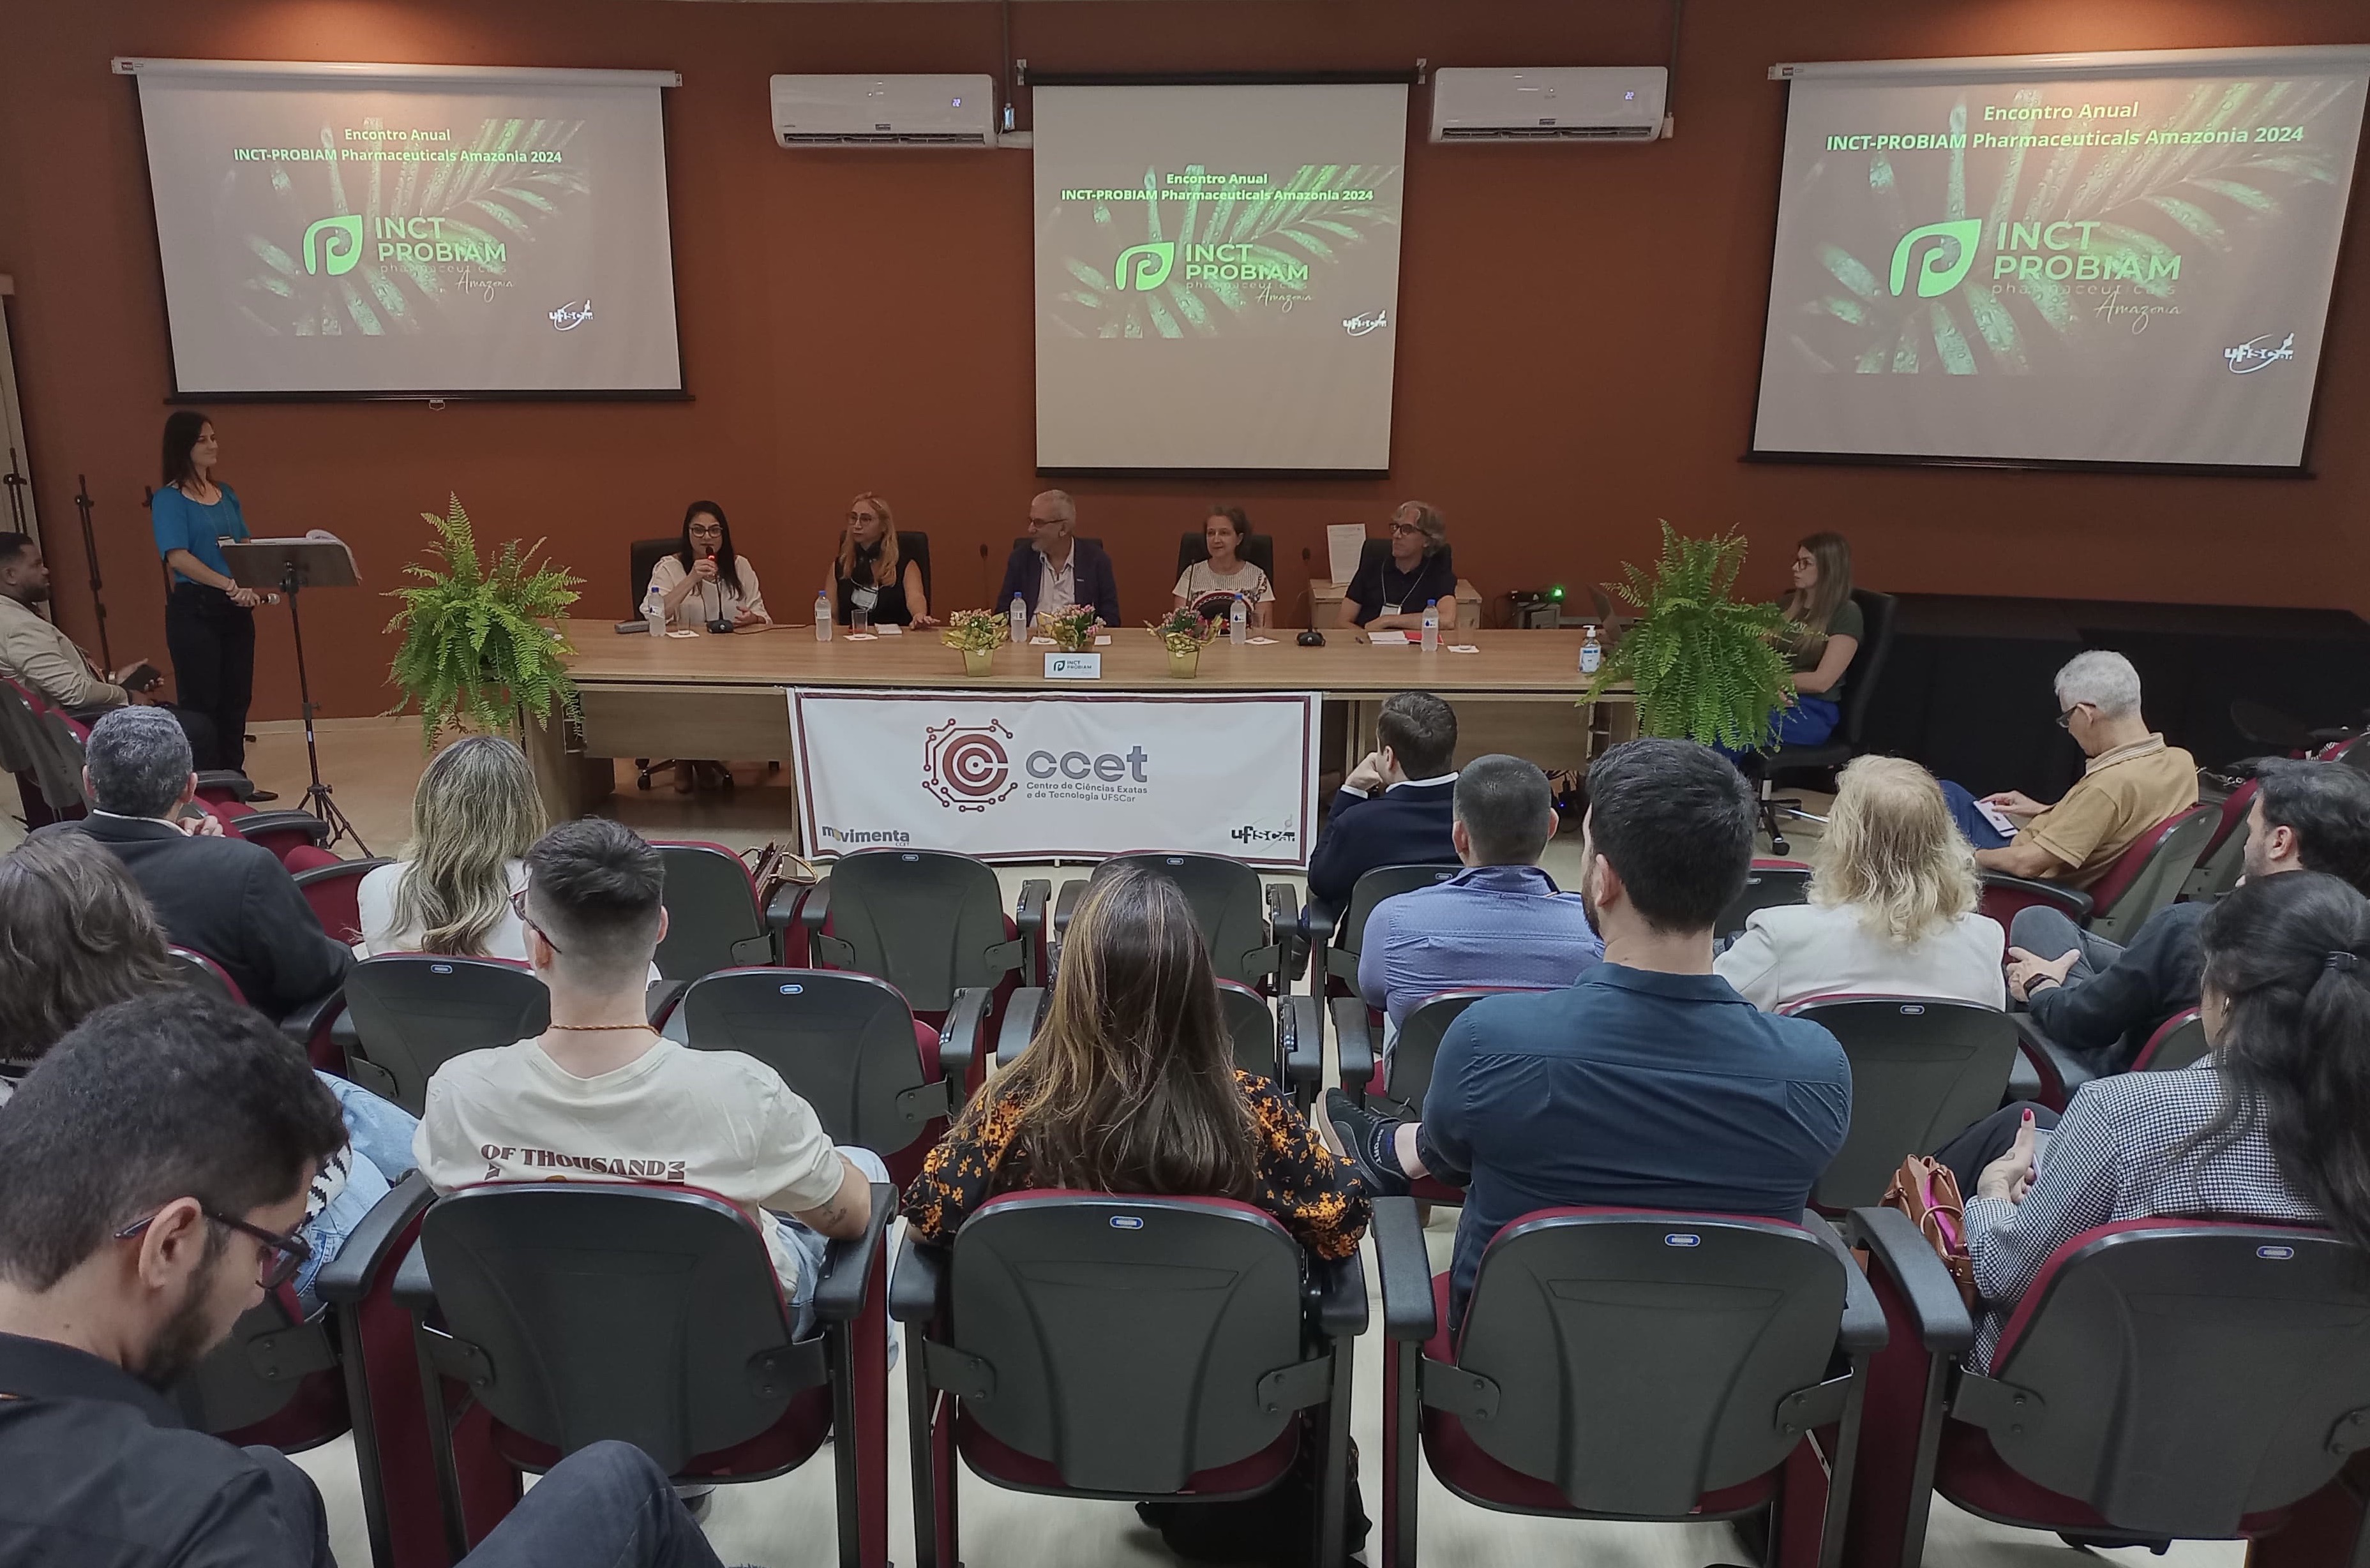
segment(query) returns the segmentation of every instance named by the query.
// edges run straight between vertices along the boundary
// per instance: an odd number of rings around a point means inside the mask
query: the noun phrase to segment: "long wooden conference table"
[[[1628,689],[1610,690],[1595,710],[1580,705],[1579,630],[1481,630],[1447,633],[1442,651],[1375,645],[1352,629],[1328,628],[1324,647],[1300,647],[1295,628],[1268,629],[1268,644],[1236,647],[1223,638],[1203,647],[1192,679],[1171,676],[1165,648],[1145,628],[1121,628],[1101,647],[1103,676],[1094,682],[1046,679],[1044,645],[999,647],[990,674],[972,678],[935,630],[818,643],[809,624],[686,638],[618,634],[609,621],[575,620],[564,626],[575,652],[568,662],[582,698],[581,735],[529,728],[531,749],[551,808],[576,816],[606,793],[610,758],[784,759],[790,751],[788,692],[794,687],[1150,692],[1200,690],[1317,692],[1328,700],[1329,742],[1338,704],[1342,766],[1372,748],[1375,711],[1395,692],[1426,689],[1448,699],[1459,713],[1459,756],[1510,750],[1550,768],[1572,765],[1629,729],[1633,718]]]

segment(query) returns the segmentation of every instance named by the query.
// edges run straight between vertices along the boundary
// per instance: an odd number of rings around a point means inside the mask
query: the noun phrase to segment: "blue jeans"
[[[1734,762],[1754,750],[1779,747],[1807,747],[1822,744],[1830,738],[1840,720],[1840,708],[1836,704],[1823,697],[1803,695],[1771,715],[1768,736],[1761,747],[1739,750],[1723,746],[1713,747]]]
[[[321,1266],[335,1255],[366,1214],[414,1164],[412,1142],[418,1120],[397,1105],[345,1080],[321,1072],[316,1075],[338,1098],[353,1157],[344,1187],[301,1232],[313,1249],[294,1280],[300,1300],[308,1315],[318,1303],[314,1294],[314,1281]]]
[[[801,1338],[811,1333],[813,1325],[812,1299],[829,1244],[830,1239],[794,1219],[777,1213],[771,1217],[800,1259],[799,1274],[793,1294],[793,1333]],[[891,1177],[880,1157],[870,1150],[854,1146],[838,1146],[838,1151],[875,1184],[891,1185]],[[895,1366],[896,1340],[892,1333],[890,1345],[891,1367]]]
[[[2010,837],[2000,832],[1976,809],[1975,799],[1966,788],[1952,780],[1939,781],[1950,814],[1962,832],[1974,848],[1979,850],[2003,848],[2011,841]]]

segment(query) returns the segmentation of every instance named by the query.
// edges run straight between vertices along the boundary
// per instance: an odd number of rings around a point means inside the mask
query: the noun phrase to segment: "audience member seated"
[[[1533,762],[1497,753],[1473,761],[1457,773],[1453,788],[1452,842],[1466,870],[1445,882],[1394,896],[1378,904],[1367,921],[1359,960],[1358,989],[1368,1004],[1385,1011],[1386,1054],[1406,1014],[1427,997],[1444,990],[1470,988],[1560,989],[1573,984],[1605,952],[1579,895],[1562,893],[1537,864],[1558,823],[1547,776]]]
[[[1357,879],[1368,870],[1391,864],[1455,863],[1458,857],[1453,836],[1456,718],[1448,704],[1430,692],[1408,691],[1385,700],[1376,721],[1379,747],[1351,771],[1337,793],[1309,864],[1308,885],[1312,898],[1338,910],[1345,910]]]
[[[1363,562],[1344,592],[1338,624],[1375,630],[1420,631],[1427,605],[1436,605],[1443,631],[1455,629],[1458,612],[1455,576],[1448,562],[1446,521],[1438,509],[1422,501],[1407,501],[1394,511],[1387,551]]]
[[[932,1152],[904,1199],[903,1211],[920,1240],[949,1243],[966,1218],[998,1193],[1028,1187],[1231,1197],[1262,1208],[1320,1258],[1353,1257],[1368,1223],[1367,1196],[1311,1138],[1306,1122],[1273,1083],[1237,1069],[1206,949],[1184,893],[1171,881],[1131,866],[1110,866],[1096,873],[1070,926],[1045,1022],[1023,1054],[973,1099]]]
[[[1238,554],[1252,532],[1243,508],[1220,502],[1213,506],[1205,521],[1204,533],[1207,559],[1194,563],[1179,577],[1172,594],[1172,610],[1191,608],[1204,620],[1227,621],[1237,597],[1245,601],[1248,624],[1263,628],[1271,625],[1275,594],[1265,572]]]
[[[852,500],[825,591],[832,597],[839,624],[853,628],[857,611],[864,612],[869,625],[934,627],[940,623],[931,615],[918,560],[902,560],[894,519],[889,504],[875,493],[865,492]]]
[[[1812,996],[1837,993],[1903,995],[1962,1001],[1999,1010],[2007,1002],[2001,967],[2005,941],[1999,923],[1975,911],[1980,889],[1971,849],[1956,829],[1939,784],[1921,766],[1904,760],[1868,755],[1844,767],[1806,903],[1755,910],[1734,943],[1714,961],[1714,971],[1758,1007],[1774,1013]]]
[[[1968,1365],[1985,1369],[2007,1321],[2056,1248],[2085,1230],[2114,1221],[2159,1216],[2208,1217],[2331,1227],[2355,1246],[2370,1246],[2370,1126],[2361,1110],[2370,1100],[2370,899],[2337,876],[2307,871],[2244,885],[2215,904],[2198,933],[2203,963],[2201,1011],[2213,1055],[2185,1070],[2118,1074],[2080,1087],[2060,1121],[2042,1107],[2009,1106],[1937,1153],[1963,1184],[1967,1243],[1984,1308]]]
[[[1032,498],[1028,518],[1029,538],[1012,551],[995,604],[1001,609],[1018,595],[1033,624],[1037,617],[1065,613],[1076,607],[1091,607],[1099,622],[1107,626],[1122,625],[1115,576],[1109,556],[1099,546],[1076,538],[1076,509],[1072,498],[1062,490],[1048,490]]]
[[[1572,1205],[1612,1205],[1799,1219],[1813,1185],[1843,1142],[1850,1117],[1851,1075],[1842,1047],[1816,1023],[1758,1012],[1712,970],[1712,927],[1746,883],[1755,827],[1754,798],[1742,775],[1714,750],[1687,741],[1646,738],[1614,748],[1592,767],[1580,889],[1605,945],[1604,960],[1566,990],[1482,998],[1460,1016],[1442,1040],[1420,1124],[1367,1114],[1337,1090],[1328,1093],[1328,1119],[1370,1189],[1396,1194],[1426,1173],[1467,1188],[1452,1267],[1451,1322],[1459,1322],[1485,1247],[1502,1226],[1536,1209]]]
[[[146,897],[171,944],[204,954],[224,968],[247,1002],[275,1019],[328,997],[341,982],[354,958],[349,947],[328,935],[287,870],[266,847],[224,836],[219,819],[206,815],[184,821],[181,813],[194,799],[197,782],[187,737],[169,715],[147,707],[131,707],[108,714],[93,727],[86,749],[85,784],[97,804],[86,818],[41,829],[36,838],[70,831],[87,834],[122,861]]]
[[[2088,759],[2083,775],[2055,806],[2045,806],[2015,790],[1985,796],[1982,803],[2023,824],[2012,839],[1985,818],[1970,792],[1953,781],[1942,784],[1955,820],[1974,847],[1979,868],[2083,887],[2097,880],[2125,850],[2162,821],[2197,804],[2195,760],[2148,728],[2141,710],[2141,687],[2136,670],[2121,653],[2092,649],[2074,657],[2054,677],[2059,726],[2067,730]]]
[[[524,916],[531,964],[550,988],[550,1029],[539,1037],[454,1057],[431,1076],[414,1147],[418,1165],[439,1192],[491,1181],[551,1181],[556,1172],[608,1173],[662,1165],[667,1182],[705,1190],[739,1205],[757,1223],[802,1331],[828,1240],[861,1237],[870,1214],[869,1182],[887,1182],[886,1169],[870,1150],[835,1150],[812,1109],[769,1068],[741,1052],[697,1050],[663,1039],[646,1023],[644,978],[666,925],[660,855],[625,826],[590,818],[554,828],[529,851]]]
[[[2148,918],[2127,948],[2086,932],[2054,909],[2036,905],[2019,911],[2012,923],[2008,984],[2042,1036],[2097,1076],[2124,1070],[2162,1021],[2199,1004],[2202,964],[2197,933],[2214,904],[2192,901],[2173,903]],[[2308,870],[2329,873],[2370,894],[2370,775],[2338,762],[2276,760],[2266,764],[2245,823],[2244,878],[2250,883],[2284,872]]]
[[[135,704],[151,704],[172,715],[189,737],[199,765],[210,769],[221,765],[213,721],[201,713],[161,703],[144,681],[137,691],[124,683],[147,663],[138,658],[114,671],[104,670],[59,627],[38,613],[34,608],[51,600],[51,575],[39,545],[25,534],[0,531],[0,670],[75,719],[87,724],[108,711]]]
[[[418,952],[523,961],[528,957],[526,930],[512,900],[527,884],[524,855],[546,828],[546,813],[528,761],[517,746],[499,737],[468,737],[445,748],[426,765],[414,792],[410,837],[398,860],[365,874],[357,893],[363,954]]]
[[[121,862],[86,836],[68,833],[36,838],[0,860],[0,1105],[8,1102],[11,1087],[55,1041],[99,1009],[119,1001],[181,991],[191,972],[171,956],[148,904]],[[302,1302],[310,1310],[314,1277],[369,1210],[412,1165],[410,1147],[416,1123],[407,1111],[340,1078],[321,1075],[339,1102],[350,1139],[316,1175],[303,1234],[311,1251],[293,1281]]]
[[[90,1018],[54,1047],[0,1119],[0,1556],[15,1568],[83,1568],[89,1563],[237,1563],[243,1568],[328,1568],[332,1562],[323,1503],[308,1476],[274,1449],[236,1448],[185,1428],[165,1391],[229,1333],[239,1317],[297,1271],[309,1250],[300,1230],[317,1173],[346,1140],[336,1103],[294,1048],[251,1012],[170,993],[119,1004]],[[574,1568],[584,1563],[713,1568],[718,1561],[655,1463],[626,1443],[598,1443],[547,1472],[466,1562],[472,1568]]]

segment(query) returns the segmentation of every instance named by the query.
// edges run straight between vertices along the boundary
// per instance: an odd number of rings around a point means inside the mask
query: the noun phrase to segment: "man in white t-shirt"
[[[828,1240],[859,1238],[869,1216],[869,1184],[889,1176],[870,1150],[835,1148],[811,1107],[769,1068],[742,1052],[696,1050],[662,1038],[646,1024],[644,975],[665,928],[661,857],[627,827],[591,818],[551,830],[529,851],[523,920],[529,961],[551,990],[550,1028],[540,1037],[454,1057],[432,1075],[413,1150],[420,1168],[440,1193],[491,1181],[632,1180],[703,1189],[741,1206],[759,1226],[783,1288],[804,1318]]]

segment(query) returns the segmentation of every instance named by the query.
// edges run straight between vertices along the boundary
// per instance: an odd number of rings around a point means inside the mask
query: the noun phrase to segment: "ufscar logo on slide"
[[[1170,242],[1156,242],[1134,246],[1121,252],[1116,260],[1113,277],[1113,288],[1123,292],[1132,289],[1144,292],[1157,288],[1169,278],[1175,260],[1175,245]]]
[[[363,219],[359,213],[319,219],[309,225],[303,237],[304,268],[308,275],[319,275],[325,263],[328,276],[337,277],[351,270],[360,259],[363,235]]]
[[[1957,288],[1971,269],[1983,232],[1981,219],[1962,219],[1927,224],[1903,235],[1893,254],[1890,269],[1890,289],[1894,297],[1902,294],[1906,287],[1910,261],[1921,241],[1933,241],[1934,247],[1925,253],[1916,280],[1916,293],[1920,299],[1943,295]]]
[[[1354,338],[1366,336],[1388,325],[1386,311],[1378,309],[1370,313],[1366,313],[1343,319],[1341,323],[1348,336]]]
[[[1018,788],[1006,744],[1014,734],[1000,721],[968,726],[951,719],[947,724],[926,730],[922,781],[925,790],[945,807],[961,811],[983,811]]]
[[[2272,334],[2263,334],[2249,341],[2222,350],[2223,356],[2231,374],[2248,374],[2257,372],[2277,362],[2295,360],[2295,334],[2291,331],[2275,345],[2271,340]]]

